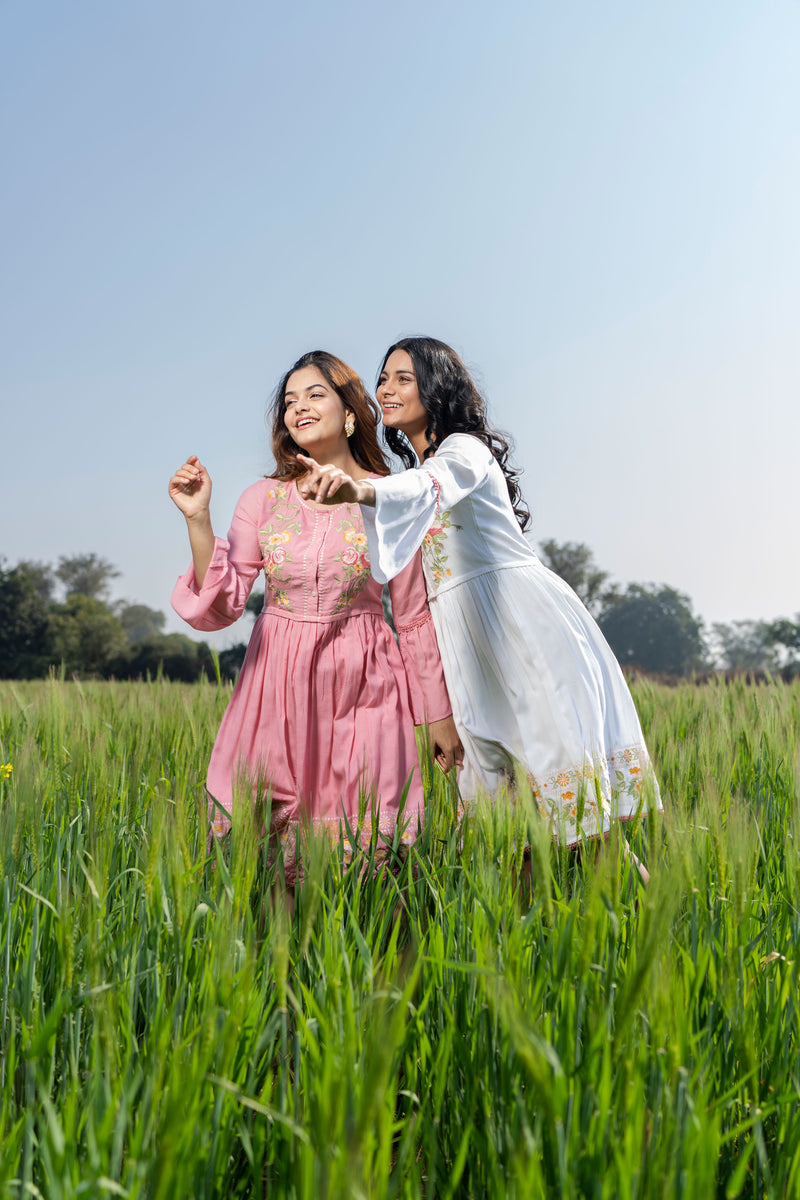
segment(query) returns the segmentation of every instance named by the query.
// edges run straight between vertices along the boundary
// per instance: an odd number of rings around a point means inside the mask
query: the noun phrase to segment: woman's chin
[[[383,428],[395,430],[399,432],[403,432],[402,425],[398,420],[396,414],[384,414],[382,418]]]
[[[333,457],[341,454],[348,444],[346,439],[305,438],[301,441],[295,435],[293,439],[303,454],[323,464]]]

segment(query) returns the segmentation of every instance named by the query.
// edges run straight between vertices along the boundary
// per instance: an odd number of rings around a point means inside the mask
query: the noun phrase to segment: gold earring
[[[345,422],[344,431],[347,438],[351,437],[355,430],[355,421],[352,415],[349,415]]]

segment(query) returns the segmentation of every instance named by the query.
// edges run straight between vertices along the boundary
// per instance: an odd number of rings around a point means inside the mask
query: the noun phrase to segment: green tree
[[[159,674],[171,679],[194,683],[203,674],[213,679],[215,675],[211,651],[206,643],[196,641],[180,633],[154,635],[128,648],[110,666],[110,671],[118,677],[135,678],[154,677]]]
[[[719,648],[723,666],[731,670],[775,671],[779,667],[778,653],[771,634],[771,626],[768,622],[743,620],[728,624],[716,623],[712,627],[715,640]]]
[[[597,616],[603,604],[604,591],[609,575],[595,565],[591,549],[585,543],[571,542],[560,543],[552,539],[548,539],[540,544],[540,555],[544,565],[557,574],[573,589],[592,614]]]
[[[95,600],[107,600],[112,580],[121,574],[109,561],[93,553],[87,554],[61,557],[55,573],[57,577],[64,586],[67,598],[77,594]]]
[[[49,605],[38,589],[38,577],[35,569],[39,564],[21,563],[7,570],[0,567],[0,678],[30,678],[45,675],[47,671],[50,628]]]
[[[226,679],[233,680],[237,678],[242,667],[247,649],[247,644],[242,642],[234,645],[220,652],[218,658],[221,676]]]
[[[771,642],[775,647],[780,647],[789,652],[791,659],[795,657],[794,652],[800,652],[800,615],[799,613],[795,622],[785,618],[780,618],[768,624],[768,634]]]
[[[680,675],[707,668],[707,652],[701,620],[693,614],[690,597],[666,585],[645,585],[632,583],[624,591],[609,595],[599,619],[599,625],[621,664],[638,668],[646,672]]]
[[[128,639],[132,643],[138,643],[161,634],[167,619],[163,612],[151,608],[143,604],[124,602],[117,606],[117,614]]]
[[[68,674],[106,675],[112,662],[122,656],[128,643],[127,637],[120,621],[101,600],[81,594],[71,594],[63,604],[53,606],[51,613],[51,658],[56,664],[63,663]]]
[[[259,590],[251,592],[245,604],[245,611],[255,619],[260,613],[264,605],[265,593],[263,588]]]
[[[47,603],[52,602],[54,598],[55,588],[54,572],[50,564],[32,560],[20,560],[16,568],[22,570],[30,580],[38,596]]]

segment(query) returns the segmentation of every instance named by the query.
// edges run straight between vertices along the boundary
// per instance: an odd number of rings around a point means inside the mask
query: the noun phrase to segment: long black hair
[[[391,354],[396,350],[406,351],[413,361],[419,397],[429,417],[426,433],[428,447],[423,457],[428,458],[446,436],[458,432],[471,434],[485,444],[498,463],[504,475],[514,513],[522,530],[530,523],[530,513],[524,501],[518,481],[519,471],[508,463],[511,447],[508,439],[488,426],[485,402],[459,355],[445,343],[431,337],[410,337],[401,339],[388,348],[381,365],[379,379]],[[407,438],[399,430],[385,429],[385,439],[391,450],[409,467],[416,466],[416,456]]]

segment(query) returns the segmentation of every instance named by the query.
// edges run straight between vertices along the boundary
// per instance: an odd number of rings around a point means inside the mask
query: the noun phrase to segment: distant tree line
[[[800,673],[800,613],[795,621],[784,618],[771,621],[737,621],[730,624],[714,623],[707,632],[701,619],[694,614],[689,596],[665,584],[630,583],[624,588],[610,582],[608,574],[597,567],[590,549],[583,543],[546,541],[539,546],[542,562],[568,582],[591,611],[623,667],[634,668],[646,673],[678,677],[717,669],[792,675]]]
[[[113,564],[94,554],[61,557],[56,567],[24,559],[11,568],[0,562],[0,678],[44,677],[54,667],[68,676],[132,679],[161,675],[174,680],[195,681],[202,676],[235,678],[247,650],[244,641],[215,656],[207,644],[177,633],[164,634],[165,614],[140,603],[110,600],[111,583],[120,574]],[[709,632],[693,611],[690,597],[667,585],[632,583],[623,588],[610,582],[608,575],[595,564],[591,550],[584,543],[547,541],[540,545],[541,560],[569,584],[592,612],[623,667],[651,674],[677,677],[716,669],[791,674],[800,673],[800,613],[796,620],[744,621],[713,625]],[[247,603],[247,612],[255,616],[263,605],[263,593],[253,593]]]
[[[196,681],[204,674],[210,678],[217,676],[213,652],[207,644],[176,633],[164,633],[166,615],[143,604],[110,600],[111,581],[121,574],[111,563],[94,554],[61,557],[55,569],[46,563],[22,560],[11,568],[0,562],[0,677],[15,679],[45,677],[52,668],[63,670],[67,676],[133,679],[161,674],[175,680]],[[234,678],[241,660],[240,647],[233,652],[224,651],[217,657],[221,676]]]

